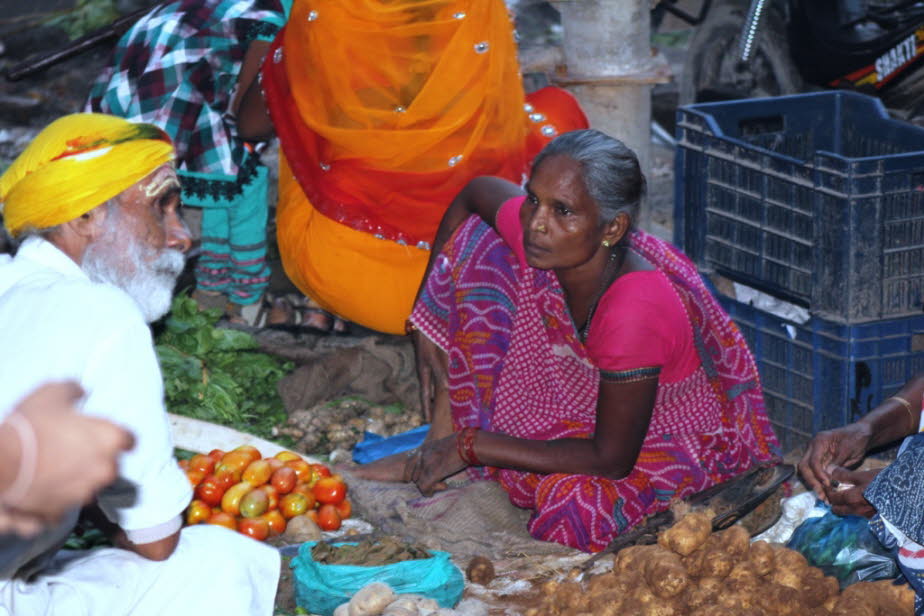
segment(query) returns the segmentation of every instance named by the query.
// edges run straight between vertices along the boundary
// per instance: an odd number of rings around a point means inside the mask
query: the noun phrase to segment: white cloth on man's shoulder
[[[23,243],[14,259],[0,265],[0,347],[5,350],[0,359],[0,413],[7,413],[21,398],[46,381],[71,379],[78,381],[87,393],[82,409],[85,414],[107,418],[133,432],[136,447],[119,458],[119,481],[100,495],[98,502],[108,517],[127,531],[148,529],[171,521],[188,505],[192,492],[188,481],[175,462],[167,417],[164,406],[162,378],[148,327],[133,299],[112,285],[91,282],[75,262],[52,244],[38,238],[30,238]]]
[[[176,616],[210,614],[253,616],[272,614],[280,571],[280,560],[276,550],[233,531],[213,525],[199,525],[183,529],[178,547],[168,560],[161,562],[149,561],[133,553],[113,548],[99,549],[78,558],[71,552],[60,552],[54,564],[59,568],[30,583],[17,580],[0,583],[0,616],[76,616],[129,614],[133,616]]]

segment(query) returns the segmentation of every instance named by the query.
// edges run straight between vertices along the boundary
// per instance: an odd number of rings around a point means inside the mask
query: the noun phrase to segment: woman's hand
[[[810,489],[814,491],[819,498],[828,502],[827,495],[831,486],[832,467],[852,467],[860,463],[865,456],[872,436],[868,426],[863,423],[854,423],[843,427],[818,433],[811,441],[798,466],[799,472]]]
[[[439,489],[445,489],[442,480],[465,469],[467,465],[458,454],[457,435],[454,433],[446,437],[424,443],[417,451],[410,470],[410,480],[416,483],[422,494],[429,496]]]
[[[441,390],[448,390],[448,363],[447,354],[432,341],[419,331],[414,331],[412,335],[412,341],[414,345],[417,373],[420,386],[421,408],[423,413],[424,421],[428,423],[433,421],[434,406]]]
[[[868,485],[878,474],[880,470],[858,471],[852,471],[839,466],[833,468],[831,474],[831,481],[824,491],[827,501],[831,506],[832,512],[838,515],[858,515],[868,518],[875,514],[877,510],[864,498],[864,493]]]

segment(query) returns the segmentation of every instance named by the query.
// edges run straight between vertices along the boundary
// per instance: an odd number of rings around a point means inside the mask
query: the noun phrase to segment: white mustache
[[[165,249],[154,261],[151,266],[156,273],[176,277],[181,274],[185,266],[186,256],[181,251],[174,249]]]

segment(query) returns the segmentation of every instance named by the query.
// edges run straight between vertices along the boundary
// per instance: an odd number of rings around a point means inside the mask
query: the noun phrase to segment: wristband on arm
[[[474,451],[474,440],[479,428],[473,427],[465,427],[457,433],[457,450],[460,457],[468,466],[480,466],[482,465]]]
[[[0,503],[14,508],[21,504],[34,480],[37,463],[37,439],[31,422],[20,413],[14,412],[7,416],[4,423],[16,433],[20,443],[20,458],[15,479],[0,495]]]

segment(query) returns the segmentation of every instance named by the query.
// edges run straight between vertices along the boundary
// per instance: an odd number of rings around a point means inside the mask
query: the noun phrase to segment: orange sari
[[[548,111],[530,107],[523,92],[510,20],[503,0],[296,0],[288,24],[275,41],[263,69],[262,83],[271,116],[281,143],[280,192],[277,213],[278,242],[287,275],[300,289],[326,309],[363,326],[389,333],[402,333],[429,256],[429,246],[444,211],[456,193],[476,175],[495,175],[518,181],[527,173],[528,160],[556,133],[587,126],[573,98],[561,91],[540,96],[557,101]],[[555,126],[549,115],[557,105],[568,115],[564,125]]]

